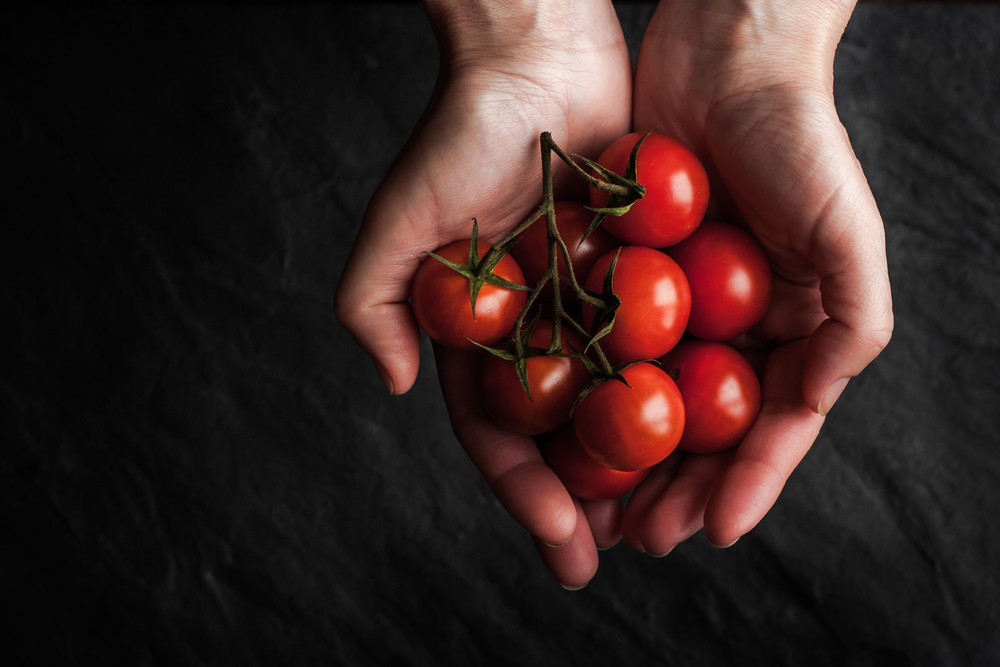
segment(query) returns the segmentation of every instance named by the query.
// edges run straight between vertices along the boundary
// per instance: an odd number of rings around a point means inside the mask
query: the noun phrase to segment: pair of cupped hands
[[[609,143],[633,130],[655,130],[678,139],[699,155],[710,176],[712,192],[708,216],[746,226],[763,246],[774,272],[774,296],[763,321],[737,344],[767,348],[761,414],[743,442],[728,451],[703,455],[676,452],[654,469],[627,501],[587,501],[572,497],[544,463],[533,438],[505,431],[487,416],[476,370],[480,353],[435,348],[440,384],[456,436],[504,508],[530,533],[545,564],[565,588],[581,588],[597,573],[598,551],[624,540],[636,549],[659,557],[703,528],[711,545],[729,546],[760,522],[817,436],[826,415],[850,379],[862,371],[888,343],[893,323],[882,220],[833,102],[833,59],[855,3],[830,0],[661,0],[645,33],[634,73],[614,8],[609,0],[510,0],[506,1],[426,0],[424,6],[439,42],[442,66],[428,107],[372,199],[336,293],[336,315],[373,361],[390,394],[404,394],[413,385],[419,365],[419,331],[407,300],[411,281],[426,252],[471,235],[471,218],[478,218],[481,240],[496,241],[537,209],[542,195],[539,134],[547,130],[566,152],[595,159]],[[585,184],[557,160],[553,162],[556,199],[585,199]]]

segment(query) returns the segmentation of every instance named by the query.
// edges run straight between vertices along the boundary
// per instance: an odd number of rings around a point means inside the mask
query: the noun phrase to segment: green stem
[[[629,194],[629,190],[625,186],[609,183],[603,180],[597,178],[588,173],[583,169],[555,143],[549,132],[543,132],[541,136],[542,143],[557,154],[563,162],[567,164],[575,173],[586,181],[591,185],[599,189],[604,190],[613,194],[625,195]]]
[[[569,284],[573,292],[581,301],[597,308],[605,306],[603,299],[591,295],[579,284],[570,262],[569,251],[557,228],[554,203],[551,153],[554,152],[580,176],[596,187],[617,194],[627,194],[627,188],[596,179],[582,169],[558,147],[548,132],[543,132],[540,139],[543,179],[543,201],[539,208],[528,218],[502,239],[491,247],[490,252],[501,249],[514,242],[515,238],[544,215],[546,221],[548,265],[537,285],[531,290],[525,304],[514,323],[515,336],[519,341],[525,318],[547,282],[552,283],[553,331],[547,354],[556,354],[562,351],[561,333],[564,322],[587,343],[597,356],[603,371],[608,374],[613,373],[612,367],[600,346],[587,331],[566,312],[563,306],[561,292],[561,282],[558,272],[558,254],[562,253],[567,269]]]
[[[493,245],[497,248],[501,248],[512,242],[517,236],[523,232],[532,224],[542,216],[545,212],[543,207],[541,207],[527,219],[519,225],[505,237]]]

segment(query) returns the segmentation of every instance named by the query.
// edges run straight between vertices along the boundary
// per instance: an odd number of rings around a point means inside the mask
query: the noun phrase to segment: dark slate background
[[[730,550],[712,549],[700,534],[657,561],[621,545],[601,555],[600,572],[584,591],[568,593],[547,573],[522,530],[501,509],[450,433],[427,344],[419,381],[407,396],[388,398],[372,366],[332,315],[332,296],[367,201],[430,95],[437,64],[436,43],[418,5],[6,9],[0,12],[0,546],[1,655],[17,665],[522,665],[652,664],[677,665],[1000,665],[1000,461],[997,400],[1000,384],[1000,6],[861,5],[847,31],[836,62],[838,106],[884,215],[898,326],[890,348],[848,389],[768,518]],[[623,24],[634,49],[653,6],[621,5]]]

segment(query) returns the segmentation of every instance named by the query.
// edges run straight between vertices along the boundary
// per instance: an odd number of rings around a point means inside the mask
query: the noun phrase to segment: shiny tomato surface
[[[469,279],[432,257],[423,261],[416,274],[411,289],[411,304],[417,322],[432,340],[453,349],[477,349],[471,340],[487,346],[495,343],[512,330],[514,321],[527,300],[526,292],[488,284],[483,286],[478,295],[474,317],[471,305]],[[468,262],[470,239],[454,242],[434,252],[458,265]],[[494,269],[495,275],[515,283],[524,285],[524,277],[515,260],[508,255],[501,260]],[[478,250],[480,257],[489,249],[489,243],[479,242]]]
[[[643,480],[650,473],[648,469],[626,472],[613,470],[598,463],[587,454],[580,444],[572,424],[568,424],[556,431],[539,438],[541,452],[546,463],[556,474],[569,492],[581,498],[592,500],[608,500],[620,497],[629,492]]]
[[[634,471],[646,469],[660,462],[675,449],[681,438],[685,423],[685,414],[682,396],[674,382],[662,369],[648,362],[639,362],[625,369],[622,373],[629,386],[617,380],[605,381],[588,394],[576,407],[573,418],[576,434],[582,446],[591,458],[608,468],[620,471]]]
[[[613,275],[612,289],[622,302],[616,311],[613,329],[598,342],[609,357],[619,361],[628,361],[658,358],[671,349],[681,338],[687,325],[691,304],[691,294],[686,277],[677,263],[659,250],[637,246],[621,248]],[[615,255],[614,251],[597,260],[585,284],[587,289],[597,292],[602,290],[605,274]],[[597,312],[596,307],[583,303],[582,308],[583,326],[590,331]]]
[[[526,368],[531,397],[527,395],[516,374],[514,363],[488,353],[483,360],[482,373],[482,386],[488,413],[503,427],[517,433],[534,435],[552,431],[569,421],[571,408],[576,398],[590,382],[591,375],[581,361],[575,357],[539,356],[527,359]],[[531,347],[547,348],[552,339],[552,322],[539,319],[528,342]],[[563,327],[560,342],[564,353],[573,355],[571,345],[581,351],[585,346],[577,336]]]
[[[705,169],[695,154],[677,140],[653,131],[647,136],[638,150],[636,180],[647,189],[644,197],[633,204],[630,210],[620,217],[608,216],[602,224],[608,232],[625,243],[659,248],[676,244],[691,234],[703,219],[709,202],[709,180]],[[635,132],[619,139],[610,145],[595,162],[623,176],[633,147],[647,133]],[[604,207],[610,195],[606,192],[590,186],[591,207]]]
[[[687,277],[691,292],[691,312],[687,327],[689,333],[704,340],[725,341],[747,332],[759,322],[769,305],[772,292],[772,277],[770,265],[762,249],[750,234],[730,224],[706,220],[690,237],[665,251],[681,268]]]
[[[724,343],[689,340],[681,343],[661,360],[662,368],[673,378],[682,396],[685,408],[686,424],[679,446],[682,450],[698,453],[709,453],[728,448],[740,442],[756,420],[761,408],[761,388],[755,371],[744,356]]]

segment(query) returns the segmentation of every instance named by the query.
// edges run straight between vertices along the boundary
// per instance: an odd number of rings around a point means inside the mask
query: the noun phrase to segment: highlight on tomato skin
[[[513,362],[487,353],[484,357],[481,372],[482,385],[487,411],[496,422],[508,430],[525,435],[535,435],[555,430],[570,420],[570,414],[574,401],[591,380],[590,372],[577,357],[538,356],[526,359],[527,373],[531,398],[526,393],[517,376]],[[538,320],[528,341],[532,347],[547,348],[552,339],[553,325],[550,320]],[[572,332],[563,327],[561,334],[562,353],[573,355],[572,348],[584,350],[584,343]]]
[[[606,467],[593,460],[585,451],[580,444],[573,424],[568,424],[557,430],[536,438],[546,464],[551,468],[570,493],[584,499],[593,500],[607,500],[619,498],[634,489],[650,472],[648,468],[636,471],[617,471]]]
[[[613,328],[599,342],[608,357],[618,361],[629,361],[658,358],[674,347],[683,335],[688,323],[691,306],[691,293],[686,276],[676,262],[659,250],[638,246],[621,248],[612,278],[612,289],[622,302],[616,311]],[[597,261],[586,280],[585,287],[596,292],[601,292],[605,274],[615,255],[614,250]],[[582,306],[583,327],[590,331],[597,312],[596,308],[584,302]]]
[[[620,371],[628,385],[611,378],[595,388],[577,404],[573,416],[573,422],[578,439],[589,456],[602,465],[618,471],[634,471],[649,468],[666,458],[678,445],[685,427],[685,411],[682,396],[676,385],[666,372],[650,362],[638,362]]]
[[[556,201],[554,205],[557,229],[568,249],[575,276],[580,283],[584,281],[595,262],[601,257],[620,246],[620,242],[599,226],[584,241],[583,236],[595,215],[582,204],[570,201]],[[548,269],[548,241],[546,221],[543,216],[521,234],[509,253],[515,258],[525,277],[527,286],[535,287]],[[579,301],[575,293],[564,284],[560,287],[560,296],[566,306]],[[557,251],[557,262],[559,275],[569,277],[561,251]],[[539,295],[546,302],[552,298],[552,283],[547,283]]]
[[[452,349],[465,350],[478,349],[469,339],[483,345],[491,345],[499,341],[513,329],[513,324],[527,300],[527,292],[489,284],[484,285],[478,293],[474,318],[470,296],[470,283],[466,277],[432,257],[423,260],[414,278],[411,288],[411,306],[418,324],[432,340]],[[453,242],[435,251],[435,254],[462,265],[468,261],[470,238]],[[515,260],[508,255],[500,260],[492,273],[513,283],[524,284],[524,276]],[[486,253],[491,244],[481,241],[477,245],[480,258]]]
[[[684,241],[664,250],[681,268],[687,277],[691,292],[691,312],[686,331],[699,339],[714,341],[727,341],[749,331],[762,319],[770,303],[773,285],[771,268],[763,249],[749,233],[731,224],[706,220]]]
[[[721,342],[689,340],[681,343],[661,359],[662,368],[674,379],[684,402],[686,425],[678,447],[685,451],[696,453],[709,453],[723,450],[738,444],[752,427],[761,409],[761,389],[757,374],[747,359],[737,350]]]
[[[618,139],[605,149],[596,163],[619,174],[624,174],[632,150],[639,140],[644,139],[638,150],[636,180],[647,189],[645,195],[633,204],[629,211],[620,217],[608,216],[602,224],[610,234],[628,244],[659,248],[674,245],[690,235],[703,219],[709,203],[709,182],[706,170],[695,154],[676,139],[657,132],[635,132]],[[609,199],[609,193],[590,186],[590,202],[592,207],[604,207]]]

